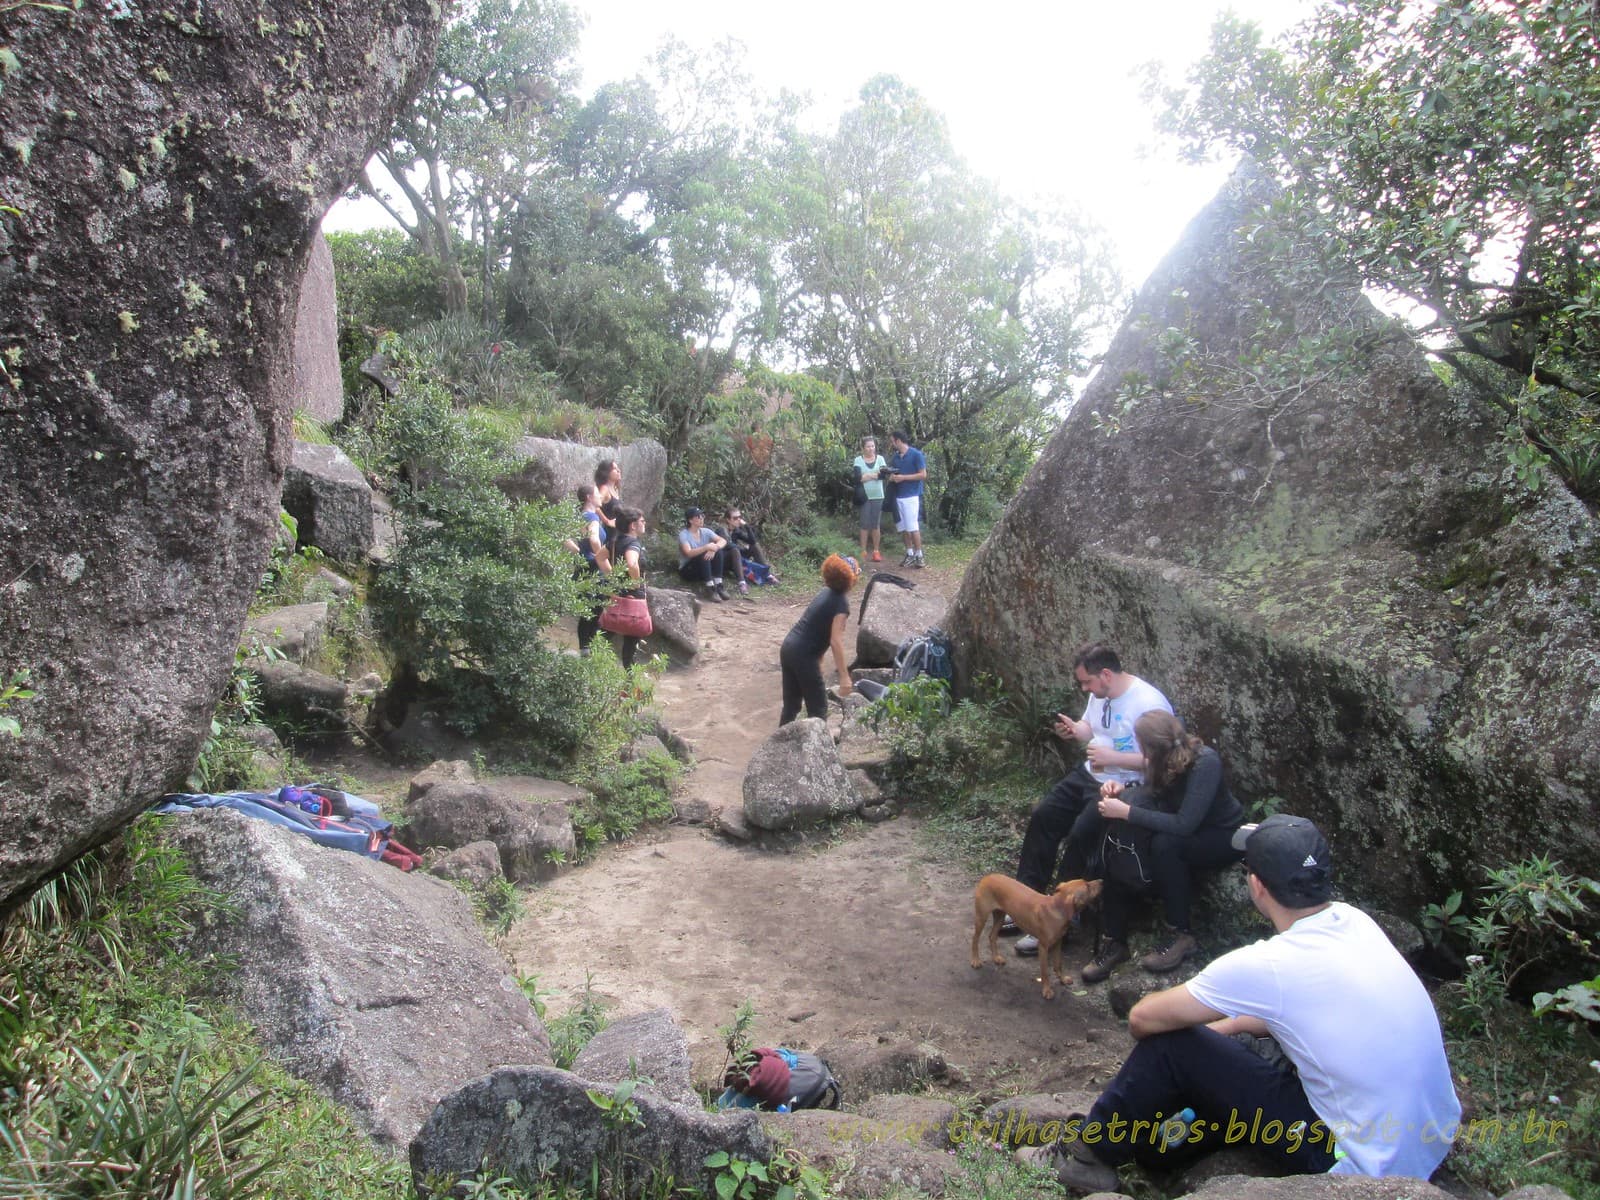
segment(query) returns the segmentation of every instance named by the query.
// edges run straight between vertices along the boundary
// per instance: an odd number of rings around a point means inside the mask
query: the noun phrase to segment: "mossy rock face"
[[[319,218],[352,180],[429,62],[444,14],[434,0],[354,0],[336,5],[219,2],[201,5],[89,4],[74,12],[27,6],[6,16],[7,63],[0,112],[6,147],[0,166],[0,350],[9,380],[0,383],[0,673],[30,667],[39,697],[17,711],[24,735],[0,740],[0,914],[25,890],[184,780],[206,732],[278,525],[278,498],[291,444],[288,380],[296,302]]]
[[[1510,477],[1495,420],[1437,382],[1418,349],[1351,287],[1305,285],[1264,209],[1276,200],[1246,168],[1201,215],[1145,287],[1101,368],[969,569],[949,618],[963,679],[986,671],[1032,702],[1063,690],[1078,643],[1102,639],[1121,649],[1126,667],[1165,690],[1189,725],[1222,751],[1238,791],[1319,821],[1333,840],[1338,874],[1347,889],[1407,912],[1450,886],[1480,882],[1479,869],[1537,851],[1585,864],[1600,847],[1600,625],[1600,539],[1593,516],[1556,483],[1529,494]]]

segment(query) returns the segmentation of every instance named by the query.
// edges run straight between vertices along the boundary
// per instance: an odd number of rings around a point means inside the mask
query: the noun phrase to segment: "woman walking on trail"
[[[1127,790],[1116,780],[1102,784],[1098,810],[1102,818],[1151,832],[1148,857],[1151,887],[1161,898],[1168,931],[1161,948],[1141,958],[1140,965],[1154,973],[1174,970],[1199,950],[1189,928],[1194,873],[1226,866],[1241,857],[1230,844],[1244,817],[1243,807],[1228,788],[1217,752],[1189,733],[1177,716],[1157,710],[1147,712],[1135,722],[1135,734],[1145,760],[1143,785]],[[1108,876],[1103,893],[1103,930],[1106,940],[1098,957],[1081,972],[1085,982],[1099,982],[1130,955],[1127,948],[1128,917],[1139,892]]]
[[[646,595],[643,583],[643,548],[641,540],[645,530],[645,519],[641,511],[635,508],[621,507],[617,518],[620,530],[613,560],[618,567],[625,570],[628,583],[618,596],[643,599]],[[619,657],[623,667],[630,668],[634,665],[640,638],[608,633],[614,642],[620,640]]]
[[[598,581],[600,574],[611,570],[607,545],[609,538],[596,502],[596,486],[586,483],[577,488],[583,530],[573,544],[580,559],[573,576],[590,584]],[[597,594],[578,612],[577,635],[580,653],[586,653],[599,627],[599,614],[605,602],[604,596]]]
[[[820,572],[826,587],[818,593],[784,639],[780,651],[782,682],[782,708],[780,727],[795,720],[803,703],[808,717],[826,719],[826,692],[821,670],[821,656],[831,648],[838,675],[840,696],[850,694],[852,686],[844,648],[844,634],[850,611],[847,594],[856,582],[860,571],[854,560],[833,554],[823,562]]]

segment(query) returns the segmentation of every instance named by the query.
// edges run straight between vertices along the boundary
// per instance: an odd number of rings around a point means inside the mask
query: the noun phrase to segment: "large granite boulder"
[[[297,306],[289,384],[289,401],[292,407],[325,424],[332,424],[342,419],[344,410],[343,386],[339,353],[334,261],[326,239],[319,230],[312,242]]]
[[[1295,279],[1266,206],[1271,198],[1247,169],[1232,180],[1148,281],[1099,370],[969,568],[948,620],[963,677],[989,671],[1014,693],[1042,704],[1070,690],[1074,646],[1098,638],[1120,647],[1127,667],[1163,688],[1192,727],[1222,751],[1237,790],[1318,821],[1330,836],[1340,878],[1403,911],[1480,876],[1482,867],[1551,849],[1577,865],[1600,855],[1600,622],[1600,542],[1594,517],[1556,482],[1529,494],[1507,469],[1500,419],[1443,387],[1402,327],[1377,313],[1354,286]]]
[[[206,736],[277,526],[279,488],[291,447],[287,365],[300,286],[318,220],[356,174],[429,63],[445,10],[431,0],[356,0],[311,11],[303,2],[224,0],[171,13],[143,3],[24,7],[7,13],[0,118],[7,147],[0,166],[0,326],[6,378],[0,389],[0,671],[30,667],[40,698],[19,712],[24,735],[0,740],[0,913],[29,887],[120,827],[158,795],[181,787]]]
[[[825,720],[804,717],[778,729],[752,755],[742,783],[743,815],[752,826],[771,831],[798,829],[857,811],[862,802],[842,763]]]
[[[947,597],[927,587],[903,588],[880,580],[872,585],[872,591],[863,606],[856,633],[855,666],[880,667],[892,665],[897,648],[905,639],[942,625],[948,606]]]
[[[337,446],[296,441],[284,481],[281,505],[297,520],[299,544],[314,546],[333,559],[358,563],[375,548],[374,493],[360,470]]]
[[[611,1194],[638,1195],[653,1178],[668,1178],[680,1187],[713,1195],[713,1173],[703,1161],[715,1151],[765,1164],[775,1149],[752,1110],[739,1110],[715,1114],[669,1102],[643,1089],[631,1093],[641,1119],[635,1123],[613,1122],[587,1095],[598,1084],[552,1067],[506,1067],[463,1087],[440,1102],[410,1146],[412,1176],[420,1197],[432,1196],[429,1179],[463,1180],[483,1169],[529,1179],[555,1177],[586,1184],[593,1165],[610,1174]],[[596,1089],[610,1094],[611,1086]]]
[[[500,955],[488,946],[464,896],[446,883],[347,852],[323,847],[287,829],[218,808],[167,819],[165,837],[187,856],[201,884],[228,897],[230,905],[192,934],[192,953],[232,959],[238,968],[214,973],[219,988],[250,1020],[266,1049],[289,1070],[343,1105],[374,1138],[393,1147],[406,1146],[440,1098],[501,1064],[550,1063],[548,1035]]]
[[[652,517],[656,513],[665,490],[667,455],[662,444],[646,437],[621,447],[597,447],[545,438],[523,437],[516,442],[516,453],[525,461],[521,469],[502,485],[509,495],[522,500],[540,498],[554,502],[573,500],[579,483],[592,482],[595,469],[602,460],[615,459],[622,470],[621,495],[625,503]]]

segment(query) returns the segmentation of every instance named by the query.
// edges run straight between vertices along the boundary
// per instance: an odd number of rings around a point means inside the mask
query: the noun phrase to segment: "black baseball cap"
[[[685,519],[688,520],[698,516],[704,516],[702,508],[695,506],[690,506],[686,511]]]
[[[1265,884],[1278,902],[1292,908],[1311,907],[1331,899],[1331,854],[1327,841],[1314,823],[1304,818],[1285,814],[1273,814],[1260,823],[1241,826],[1232,839],[1233,849],[1244,851],[1247,867]]]

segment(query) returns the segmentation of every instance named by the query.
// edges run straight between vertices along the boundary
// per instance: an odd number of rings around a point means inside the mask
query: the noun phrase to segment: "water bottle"
[[[1187,1137],[1189,1128],[1196,1115],[1192,1108],[1186,1107],[1171,1115],[1162,1125],[1161,1132],[1160,1150],[1164,1153],[1171,1148],[1181,1145]]]
[[[779,1104],[776,1109],[776,1112],[781,1113],[787,1113],[791,1111],[790,1105],[785,1103],[786,1104]]]

